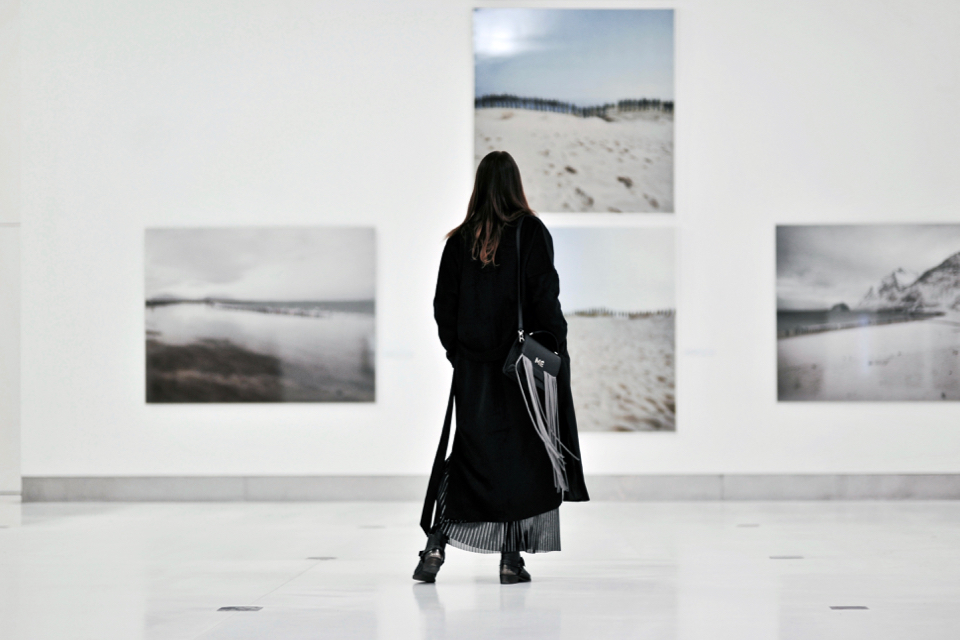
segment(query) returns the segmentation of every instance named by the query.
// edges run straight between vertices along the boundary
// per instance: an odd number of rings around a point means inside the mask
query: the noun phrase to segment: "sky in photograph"
[[[618,311],[650,311],[675,307],[675,253],[674,230],[667,228],[555,228],[551,230],[555,252],[555,264],[560,280],[560,302],[565,313],[600,307]]]
[[[243,300],[306,301],[371,300],[375,298],[375,237],[373,228],[327,227],[301,228],[213,228],[147,229],[145,240],[145,290],[147,299],[162,296],[189,298],[220,297]]]
[[[920,275],[960,251],[960,225],[825,225],[779,226],[777,230],[777,309],[825,309],[842,302],[853,308],[861,301],[869,289],[898,268]]]
[[[565,101],[584,106],[614,102],[621,99],[651,98],[674,100],[674,46],[672,10],[483,9],[474,9],[474,38],[476,95],[507,94]]]

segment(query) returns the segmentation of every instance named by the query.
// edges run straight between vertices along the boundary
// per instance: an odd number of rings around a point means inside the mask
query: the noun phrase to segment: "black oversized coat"
[[[547,330],[558,339],[562,363],[558,379],[560,438],[571,453],[565,453],[569,490],[561,495],[554,486],[551,464],[544,446],[534,430],[516,380],[501,373],[505,357],[517,334],[517,265],[516,222],[504,227],[494,266],[482,266],[480,261],[471,258],[470,243],[459,233],[448,239],[442,255],[434,302],[435,317],[441,342],[454,368],[456,429],[448,467],[449,479],[445,515],[447,519],[471,522],[504,522],[525,519],[557,508],[562,500],[585,501],[589,499],[584,481],[570,382],[570,362],[566,347],[567,326],[559,302],[559,279],[553,264],[553,242],[548,230],[538,218],[526,214],[521,230],[521,254],[524,264],[524,326],[527,331]]]

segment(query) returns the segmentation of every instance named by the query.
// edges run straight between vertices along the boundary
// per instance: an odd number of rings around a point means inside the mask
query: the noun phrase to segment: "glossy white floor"
[[[420,505],[408,503],[348,503],[26,504],[21,528],[0,529],[0,638],[6,640],[137,639],[476,638],[813,639],[959,638],[960,622],[960,502],[709,503],[596,503],[565,505],[561,511],[564,552],[527,557],[533,583],[501,587],[497,577],[498,556],[472,554],[452,549],[435,585],[414,583],[410,578],[424,537],[417,527]],[[257,612],[218,613],[220,606],[262,606]],[[831,606],[860,606],[868,609],[836,610]]]

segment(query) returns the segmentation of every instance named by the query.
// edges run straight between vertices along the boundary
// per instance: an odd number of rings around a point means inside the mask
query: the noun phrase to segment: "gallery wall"
[[[0,525],[8,525],[19,521],[19,506],[21,486],[20,468],[20,257],[19,162],[20,113],[19,50],[19,2],[15,0],[0,1]]]
[[[24,476],[225,475],[425,475],[440,431],[450,374],[433,325],[431,301],[444,233],[461,221],[472,184],[474,84],[470,2],[443,0],[328,2],[81,2],[24,0],[21,7],[22,463]],[[955,403],[777,403],[775,236],[776,224],[960,221],[960,133],[954,108],[960,101],[960,6],[951,2],[869,1],[783,3],[675,1],[675,214],[544,214],[548,227],[671,227],[677,236],[676,432],[582,434],[584,469],[590,474],[960,472],[960,410]],[[146,404],[144,394],[144,233],[147,228],[252,226],[373,226],[377,238],[376,403]],[[638,2],[524,4],[557,7],[650,7]]]

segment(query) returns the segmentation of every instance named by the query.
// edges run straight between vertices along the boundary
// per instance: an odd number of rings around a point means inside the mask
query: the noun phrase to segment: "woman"
[[[584,482],[570,384],[570,362],[566,347],[567,328],[559,302],[559,279],[553,264],[552,237],[527,204],[517,164],[507,152],[493,151],[480,162],[465,221],[448,234],[440,265],[434,304],[440,340],[455,371],[451,400],[456,399],[456,428],[451,456],[444,462],[452,407],[448,411],[420,524],[429,536],[413,578],[432,583],[444,561],[446,543],[479,553],[501,553],[500,576],[502,585],[531,581],[520,553],[560,551],[558,507],[562,501],[585,501],[589,499]],[[562,366],[557,378],[563,488],[555,486],[554,464],[532,422],[517,380],[508,378],[502,371],[505,359],[518,334],[518,251],[515,229],[521,228],[519,255],[524,279],[523,310],[525,331],[548,331],[556,338]]]

